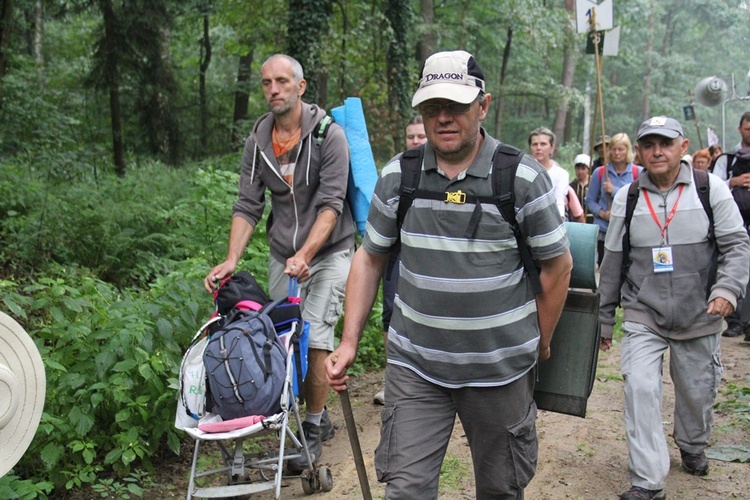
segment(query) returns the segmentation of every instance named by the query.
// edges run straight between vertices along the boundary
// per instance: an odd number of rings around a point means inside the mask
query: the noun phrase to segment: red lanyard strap
[[[665,239],[665,234],[668,226],[672,220],[676,212],[678,205],[679,200],[681,196],[684,186],[682,183],[679,188],[679,193],[674,205],[668,215],[665,222],[663,227],[660,223],[652,204],[647,190],[644,187],[643,191],[646,202],[653,219],[661,231],[661,242],[663,243]]]

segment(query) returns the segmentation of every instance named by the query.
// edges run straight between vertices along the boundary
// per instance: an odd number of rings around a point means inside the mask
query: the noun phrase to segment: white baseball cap
[[[582,153],[577,155],[574,160],[574,166],[578,165],[579,164],[583,164],[590,168],[591,164],[591,159],[589,155],[587,154]]]
[[[455,51],[439,52],[431,55],[425,62],[418,88],[413,97],[412,106],[415,107],[427,100],[441,98],[465,104],[472,103],[477,97],[480,91],[485,91],[484,75],[479,65],[472,55],[465,51],[459,50]]]

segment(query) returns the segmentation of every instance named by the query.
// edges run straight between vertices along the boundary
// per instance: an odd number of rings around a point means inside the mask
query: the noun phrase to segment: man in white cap
[[[694,170],[681,159],[688,147],[681,125],[672,118],[657,116],[645,121],[638,130],[636,148],[647,171],[627,189],[622,189],[615,195],[600,274],[600,295],[601,349],[606,350],[611,346],[616,306],[621,303],[623,310],[623,336],[621,350],[621,368],[625,386],[625,421],[631,488],[619,497],[626,500],[664,499],[670,459],[661,412],[663,358],[669,348],[670,372],[675,392],[674,429],[673,436],[679,448],[683,467],[689,474],[706,475],[709,465],[704,451],[708,444],[713,415],[712,410],[721,376],[720,345],[723,318],[732,312],[744,292],[750,270],[750,244],[739,211],[727,186],[718,177]],[[714,227],[698,192],[699,174],[707,186]],[[630,191],[636,198],[628,233],[625,216]]]
[[[523,498],[523,490],[535,473],[537,455],[536,406],[532,399],[538,361],[550,357],[550,341],[565,300],[572,265],[566,233],[544,168],[529,155],[523,155],[513,182],[514,207],[522,236],[540,267],[541,294],[535,295],[510,227],[495,204],[476,199],[493,193],[492,158],[499,143],[480,126],[488,112],[491,96],[485,92],[485,78],[474,56],[464,51],[438,52],[427,59],[412,103],[422,114],[428,142],[424,147],[417,193],[437,194],[438,199],[415,196],[399,232],[398,221],[404,153],[395,157],[383,168],[372,200],[364,242],[356,253],[347,284],[342,342],[326,361],[329,382],[336,391],[346,389],[347,369],[355,360],[359,338],[377,294],[380,276],[391,249],[400,237],[401,253],[400,275],[388,337],[388,359],[380,444],[374,456],[379,481],[386,483],[386,499],[437,498],[440,469],[458,413],[473,454],[477,498]],[[466,231],[474,218],[476,232]]]

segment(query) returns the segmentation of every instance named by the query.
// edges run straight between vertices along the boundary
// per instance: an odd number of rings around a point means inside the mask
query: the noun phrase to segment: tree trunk
[[[434,21],[434,0],[420,0],[420,15],[424,28],[422,36],[417,45],[417,56],[421,66],[430,55],[435,52],[436,39]]]
[[[238,127],[238,123],[248,119],[248,105],[250,94],[251,69],[253,60],[253,54],[254,48],[250,47],[247,53],[241,56],[239,60],[237,78],[234,102],[234,111],[231,132],[230,144],[233,151],[242,146],[243,138],[243,133]]]
[[[316,78],[318,85],[317,95],[318,95],[316,103],[324,110],[327,106],[328,84],[329,76],[327,70],[321,70],[317,72]]]
[[[122,132],[122,121],[120,105],[119,74],[117,55],[115,48],[115,22],[112,4],[112,0],[100,0],[100,5],[103,15],[105,31],[106,61],[106,72],[105,76],[109,90],[110,102],[110,108],[113,142],[113,156],[116,174],[122,178],[125,174],[124,152]]]
[[[652,3],[650,8],[647,31],[646,44],[646,54],[643,95],[641,114],[641,121],[644,121],[650,117],[650,103],[649,101],[651,89],[652,65],[652,58],[654,35],[655,12],[655,8]]]
[[[42,0],[36,0],[34,12],[34,40],[33,47],[34,57],[38,64],[38,71],[40,78],[40,86],[44,75],[44,57],[42,51],[42,47],[44,23],[44,9]]]
[[[388,0],[386,14],[390,23],[394,36],[388,47],[386,65],[389,107],[388,118],[395,148],[400,149],[403,125],[407,122],[412,113],[411,106],[411,76],[403,69],[408,67],[409,59],[408,35],[412,30],[412,13],[409,0]]]
[[[575,0],[565,0],[565,7],[570,16],[565,35],[562,77],[562,84],[564,95],[557,111],[556,117],[553,128],[553,132],[558,138],[563,139],[568,115],[570,99],[574,81],[576,62],[576,52],[575,47],[576,43],[576,34],[575,27],[572,21],[572,17],[575,13]]]
[[[8,48],[13,16],[13,0],[1,0],[0,3],[0,111],[2,108],[2,100],[3,96],[2,85],[6,72],[8,56]]]
[[[200,141],[203,155],[208,154],[208,108],[206,90],[206,73],[209,67],[212,53],[211,44],[209,33],[209,18],[208,14],[204,14],[203,19],[203,36],[201,42],[200,69],[199,80],[201,135]]]
[[[318,78],[325,75],[326,71],[321,61],[322,45],[329,40],[329,19],[332,10],[333,0],[290,0],[287,27],[288,33],[294,35],[288,37],[287,54],[298,60],[302,66],[305,73],[307,85],[305,101],[318,103],[326,100],[319,90]]]
[[[504,85],[507,74],[507,70],[510,54],[513,30],[509,26],[506,33],[506,42],[503,52],[502,63],[495,109],[495,137],[501,140],[502,134],[503,104],[504,106]]]

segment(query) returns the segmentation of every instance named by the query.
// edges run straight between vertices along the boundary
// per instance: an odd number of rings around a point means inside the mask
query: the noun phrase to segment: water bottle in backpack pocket
[[[280,410],[280,398],[286,374],[286,352],[277,335],[272,321],[264,311],[243,311],[235,309],[226,318],[222,327],[211,333],[203,357],[208,383],[208,390],[213,413],[217,413],[225,420],[254,415],[272,415]]]

